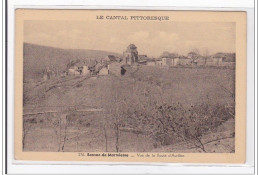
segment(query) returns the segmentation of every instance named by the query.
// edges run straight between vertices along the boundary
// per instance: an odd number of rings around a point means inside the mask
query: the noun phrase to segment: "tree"
[[[204,48],[203,55],[204,59],[204,63],[206,66],[207,62],[207,61],[209,57],[209,52],[208,48]]]
[[[58,146],[57,150],[58,152],[60,151],[61,143],[61,119],[60,115],[59,117],[56,115],[49,115],[51,116],[46,118],[47,122],[53,130],[55,134],[56,138],[56,141]]]
[[[161,54],[160,58],[173,58],[177,56],[179,55],[176,53],[171,53],[167,51],[165,51]]]
[[[111,79],[107,80],[104,79],[99,85],[97,89],[97,94],[98,104],[103,107],[102,108],[102,112],[101,114],[103,122],[101,122],[100,128],[102,128],[104,132],[104,142],[106,152],[109,149],[108,144],[108,140],[109,134],[112,133],[107,131],[112,129],[113,133],[112,138],[113,138],[115,147],[114,148],[116,152],[118,152],[122,151],[120,148],[120,144],[121,130],[127,121],[126,114],[127,106],[125,102],[125,100],[126,96],[131,95],[125,91],[128,90],[124,87],[122,79],[119,78],[121,77],[111,77]],[[105,91],[103,87],[107,87]],[[113,80],[113,78],[116,78],[116,81]]]
[[[198,48],[192,48],[190,52],[188,53],[188,57],[191,58],[193,63],[197,63],[197,60],[200,56],[200,52]]]

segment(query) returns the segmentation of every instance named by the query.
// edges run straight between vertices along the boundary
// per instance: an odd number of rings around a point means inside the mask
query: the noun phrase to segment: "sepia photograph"
[[[245,37],[237,33],[239,26],[235,20],[224,20],[216,14],[212,15],[219,20],[186,20],[178,15],[186,12],[166,12],[162,13],[127,11],[129,12],[107,11],[86,11],[91,15],[87,18],[83,18],[44,19],[43,15],[39,18],[23,19],[20,44],[20,56],[22,84],[22,102],[20,120],[21,124],[20,139],[21,151],[26,153],[35,152],[84,152],[89,156],[98,156],[98,153],[109,153],[110,156],[127,157],[129,153],[154,153],[158,159],[161,153],[224,153],[233,154],[237,153],[237,131],[243,132],[244,124],[240,123],[241,129],[237,128],[237,96],[242,95],[237,93],[237,79],[242,77],[236,73],[245,66],[238,66],[238,54],[241,62],[241,51],[246,52],[238,43],[238,37]],[[187,19],[192,19],[193,14],[187,12]],[[245,120],[243,115],[240,120]]]

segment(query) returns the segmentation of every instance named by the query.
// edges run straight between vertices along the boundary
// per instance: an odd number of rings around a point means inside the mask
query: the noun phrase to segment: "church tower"
[[[130,65],[134,63],[138,62],[138,53],[137,48],[134,44],[130,44],[127,48],[126,51],[123,52],[123,60],[124,64],[128,64]]]

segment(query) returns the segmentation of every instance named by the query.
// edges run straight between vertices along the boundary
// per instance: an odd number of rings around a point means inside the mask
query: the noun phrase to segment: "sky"
[[[173,52],[184,55],[195,49],[199,51],[202,55],[206,53],[213,54],[217,52],[235,52],[235,40],[236,36],[235,31],[235,23],[227,22],[182,22],[164,21],[162,22],[146,21],[137,22],[135,21],[58,21],[36,21],[25,21],[24,26],[24,42],[66,49],[86,49],[110,51],[122,54],[123,52],[129,44],[136,44],[139,54],[145,54],[149,56],[157,57],[161,55],[163,51]]]

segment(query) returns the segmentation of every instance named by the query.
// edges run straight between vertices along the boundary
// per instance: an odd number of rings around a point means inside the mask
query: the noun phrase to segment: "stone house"
[[[173,64],[173,58],[171,58],[163,57],[162,60],[162,65],[165,66],[172,66]]]
[[[69,70],[68,68],[68,75],[75,75],[75,69],[74,68],[70,68]]]
[[[206,65],[213,65],[211,66],[220,65],[223,61],[223,57],[219,57],[211,56],[213,57],[209,57],[206,61]]]
[[[163,63],[162,59],[159,59],[155,61],[156,63],[156,65],[161,66],[163,65]]]
[[[78,62],[72,66],[67,70],[69,76],[70,75],[80,75],[85,76],[89,74],[90,73],[89,66],[87,66],[85,61],[81,61],[79,62]]]
[[[190,65],[193,63],[192,59],[189,58],[184,56],[181,56],[179,59],[179,65],[185,66]]]
[[[122,65],[123,64],[121,64],[117,62],[114,62],[108,65],[109,74],[116,75],[117,76],[124,75],[125,71],[125,70]]]
[[[82,74],[83,76],[89,74],[90,73],[90,69],[89,71],[88,66],[84,65],[82,70]]]
[[[173,66],[178,66],[180,63],[180,61],[179,57],[175,57],[174,59],[173,57]]]
[[[175,66],[179,65],[180,60],[179,57],[169,58],[165,57],[163,58],[162,59],[162,65],[165,66]]]

